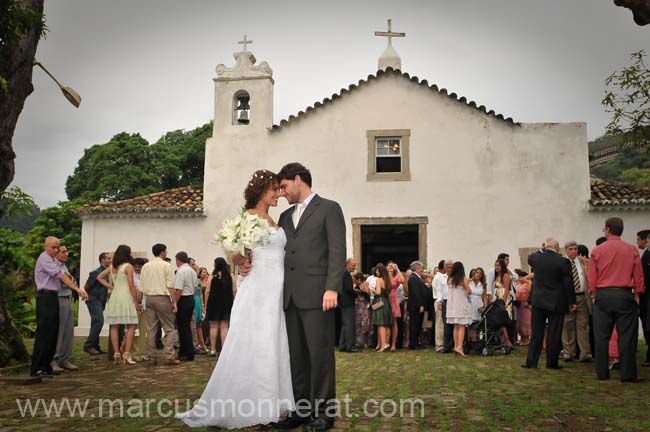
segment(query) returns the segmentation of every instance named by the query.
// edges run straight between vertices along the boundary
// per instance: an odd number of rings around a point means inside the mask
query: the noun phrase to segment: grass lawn
[[[368,350],[358,354],[337,353],[337,395],[342,400],[347,394],[350,401],[344,416],[335,423],[339,430],[513,431],[560,430],[583,431],[650,431],[650,369],[639,368],[640,374],[647,381],[637,384],[621,384],[615,370],[610,381],[602,382],[595,380],[594,364],[569,363],[560,371],[521,369],[526,349],[519,348],[510,356],[459,358],[426,350],[379,354]],[[0,396],[0,431],[120,431],[124,430],[155,431],[189,429],[173,418],[173,406],[162,405],[162,413],[157,413],[156,404],[162,399],[183,401],[178,409],[185,410],[185,401],[198,399],[215,363],[214,357],[198,356],[195,361],[177,367],[151,366],[144,364],[115,366],[103,356],[91,357],[81,351],[83,340],[77,337],[72,362],[80,366],[80,371],[68,372],[39,384],[27,386],[4,386]],[[78,409],[73,417],[64,404],[63,414],[46,416],[42,405],[35,416],[22,417],[17,401],[24,405],[26,400],[74,404],[74,398],[80,399],[80,407],[88,401],[84,417]],[[398,404],[409,399],[422,401],[422,406],[416,405],[415,415],[364,416],[363,403],[368,401],[368,414],[374,414],[382,400],[385,414],[395,409],[389,399]],[[100,413],[99,399],[122,400],[124,410],[121,418],[116,404],[111,417],[106,404]],[[145,406],[133,401],[150,399],[150,415],[146,416]],[[639,352],[645,351],[645,344],[640,340]],[[29,350],[34,341],[27,341]]]

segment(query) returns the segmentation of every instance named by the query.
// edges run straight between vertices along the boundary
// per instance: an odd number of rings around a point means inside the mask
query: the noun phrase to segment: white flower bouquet
[[[268,221],[256,215],[250,214],[243,208],[241,212],[235,219],[228,219],[224,220],[222,227],[214,236],[216,242],[220,243],[225,251],[234,253],[236,252],[246,256],[256,243],[260,243],[264,245],[268,243],[271,233]]]

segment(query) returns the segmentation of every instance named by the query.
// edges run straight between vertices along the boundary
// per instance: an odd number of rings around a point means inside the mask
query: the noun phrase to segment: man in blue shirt
[[[100,266],[96,269],[89,273],[89,276],[84,288],[88,294],[88,298],[86,302],[91,319],[90,331],[87,339],[84,345],[84,351],[91,355],[98,355],[103,353],[99,344],[99,338],[104,322],[103,312],[107,301],[107,290],[97,279],[98,275],[112,263],[112,256],[108,253],[104,252],[99,255],[99,260]]]

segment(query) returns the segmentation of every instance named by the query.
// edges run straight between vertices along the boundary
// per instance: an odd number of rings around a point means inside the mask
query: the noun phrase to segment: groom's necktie
[[[580,285],[580,280],[577,267],[574,261],[572,260],[571,259],[572,275],[572,276],[574,284],[574,288],[576,292],[581,292],[582,290],[581,283]]]
[[[301,203],[297,203],[296,205],[296,209],[294,213],[293,218],[294,228],[296,228],[297,227],[301,216],[303,204]]]

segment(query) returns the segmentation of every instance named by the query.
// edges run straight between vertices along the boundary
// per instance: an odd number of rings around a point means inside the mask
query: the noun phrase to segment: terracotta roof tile
[[[611,182],[592,176],[590,180],[591,186],[591,194],[590,205],[592,210],[610,210],[614,209],[621,210],[650,210],[650,188],[635,186],[623,183]]]
[[[367,80],[359,80],[357,84],[350,84],[347,89],[343,87],[338,94],[334,93],[330,98],[326,98],[321,102],[317,101],[313,105],[306,108],[305,111],[300,111],[295,115],[291,115],[286,119],[281,120],[279,124],[274,124],[271,129],[272,132],[277,130],[300,118],[314,110],[323,107],[336,99],[341,97],[345,94],[351,92],[370,81],[378,79],[387,74],[391,74],[401,76],[413,82],[440,94],[444,95],[454,100],[469,106],[482,112],[487,115],[514,125],[518,125],[521,123],[515,122],[511,117],[505,118],[504,115],[495,113],[493,110],[488,111],[486,107],[482,105],[478,106],[476,102],[472,101],[468,102],[466,97],[460,97],[455,93],[448,93],[448,90],[444,88],[440,89],[436,84],[429,85],[427,80],[421,80],[416,76],[411,76],[407,73],[389,67],[384,70],[380,70],[374,75],[368,75]]]
[[[118,201],[87,204],[81,207],[77,213],[81,216],[109,216],[113,215],[128,216],[157,215],[162,217],[187,216],[203,216],[203,192],[202,187],[194,186],[187,186],[154,193],[151,194]]]

